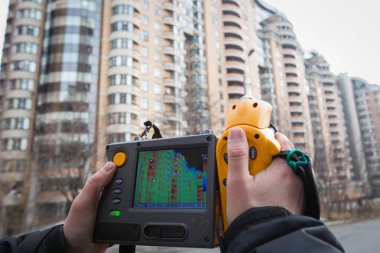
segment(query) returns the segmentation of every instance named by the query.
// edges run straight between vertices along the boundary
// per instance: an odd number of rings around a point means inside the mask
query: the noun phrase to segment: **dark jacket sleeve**
[[[56,253],[66,253],[66,243],[64,238],[63,229],[63,225],[58,225],[42,231],[30,233],[16,237],[8,237],[0,240],[0,252],[3,253],[41,253],[53,252]]]
[[[248,252],[263,253],[283,252],[292,253],[306,252],[321,253],[343,253],[344,249],[327,227],[321,221],[305,216],[299,216],[293,215],[284,208],[276,207],[261,207],[248,210],[242,214],[232,222],[223,236],[220,247],[222,253],[244,253]]]

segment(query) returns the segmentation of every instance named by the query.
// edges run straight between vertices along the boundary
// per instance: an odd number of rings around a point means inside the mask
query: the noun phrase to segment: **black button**
[[[116,188],[116,190],[115,188],[113,192],[116,194],[119,194],[123,191],[119,188]]]
[[[123,183],[123,179],[119,178],[114,181],[116,185],[121,185]]]
[[[255,160],[257,156],[257,151],[255,147],[251,147],[249,150],[249,156],[251,160]]]
[[[118,198],[115,198],[112,200],[113,204],[118,204],[122,201]]]
[[[224,153],[223,157],[225,162],[228,164],[228,154],[226,153]]]
[[[161,237],[163,239],[183,239],[186,235],[186,230],[184,226],[182,225],[164,225],[162,226]]]
[[[149,239],[159,239],[161,234],[161,226],[159,225],[150,225],[146,227],[145,227],[144,231],[144,235]]]

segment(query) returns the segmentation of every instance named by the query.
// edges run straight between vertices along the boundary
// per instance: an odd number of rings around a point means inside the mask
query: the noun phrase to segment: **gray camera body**
[[[116,143],[106,145],[106,154],[108,161],[113,161],[118,166],[112,181],[104,190],[98,208],[94,234],[94,241],[100,243],[128,245],[143,245],[212,248],[216,246],[220,221],[217,190],[217,183],[218,179],[216,169],[215,148],[217,140],[213,134],[201,134],[191,136]]]

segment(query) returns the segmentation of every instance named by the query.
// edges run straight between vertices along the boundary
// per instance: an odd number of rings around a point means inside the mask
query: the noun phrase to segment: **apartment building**
[[[317,174],[322,178],[321,183],[321,193],[322,201],[326,204],[332,200],[336,203],[344,201],[355,201],[368,195],[368,188],[366,168],[366,164],[361,161],[365,158],[360,145],[352,146],[358,141],[348,141],[355,136],[360,140],[360,135],[358,126],[355,121],[356,117],[354,113],[347,110],[355,104],[342,97],[342,93],[338,86],[336,77],[330,70],[330,65],[322,55],[314,51],[309,53],[305,60],[306,76],[309,87],[309,105],[313,123],[313,132],[316,149],[314,160]],[[353,127],[347,127],[349,121]]]
[[[262,2],[257,0],[255,4],[257,23],[261,24],[256,27],[258,36],[257,40],[261,46],[258,56],[261,90],[262,98],[274,105],[273,120],[279,131],[287,134],[296,147],[301,149],[310,154],[314,154],[314,147],[310,115],[308,106],[307,86],[305,80],[305,73],[303,59],[303,51],[301,46],[297,40],[293,30],[293,26],[284,15],[269,7]]]
[[[2,211],[0,219],[3,234],[11,234],[16,232],[21,228],[22,218],[17,218],[22,216],[30,181],[24,180],[30,178],[30,162],[33,158],[31,154],[34,129],[35,112],[40,66],[40,60],[45,10],[42,1],[24,1],[10,0],[1,66],[0,81],[0,108],[1,114],[0,151],[0,181],[1,189],[0,194]]]
[[[336,81],[339,92],[342,99],[345,122],[346,127],[348,136],[347,141],[349,142],[350,150],[350,155],[352,162],[351,179],[362,183],[362,190],[367,196],[370,192],[370,185],[367,184],[368,180],[367,163],[365,157],[364,148],[363,144],[362,139],[363,138],[359,119],[359,115],[357,110],[356,101],[354,93],[354,89],[352,88],[351,79],[347,74],[339,74]]]
[[[380,171],[379,152],[380,148],[379,141],[379,126],[380,122],[379,115],[379,103],[380,99],[379,94],[380,89],[378,85],[369,84],[366,80],[356,77],[350,77],[346,74],[340,74],[338,77],[338,82],[345,104],[345,108],[347,111],[347,118],[349,119],[347,127],[353,133],[348,139],[352,147],[362,150],[360,155],[354,154],[352,156],[355,162],[356,168],[361,168],[361,166],[365,166],[366,171],[364,172],[356,169],[355,177],[367,176],[367,180],[370,184],[368,187],[369,196],[374,197],[379,197],[379,177]]]

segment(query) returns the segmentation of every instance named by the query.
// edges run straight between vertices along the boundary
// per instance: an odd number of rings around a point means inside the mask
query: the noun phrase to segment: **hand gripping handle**
[[[244,96],[234,104],[229,107],[226,118],[226,130],[220,138],[217,144],[216,150],[218,173],[221,201],[221,205],[224,231],[227,229],[226,208],[226,188],[228,164],[227,153],[227,141],[229,132],[232,127],[237,126],[243,129],[246,134],[249,147],[249,166],[250,174],[254,175],[267,168],[272,161],[273,156],[277,155],[281,149],[280,145],[275,138],[273,129],[270,126],[270,121],[272,110],[272,106],[268,103],[262,100],[257,99],[248,96]]]

